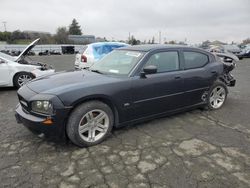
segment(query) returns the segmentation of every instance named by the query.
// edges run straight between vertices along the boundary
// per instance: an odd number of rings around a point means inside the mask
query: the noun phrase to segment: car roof
[[[140,51],[147,52],[155,50],[170,49],[178,49],[182,48],[199,50],[203,51],[205,51],[198,48],[191,47],[183,45],[169,45],[153,44],[146,44],[144,45],[138,45],[123,47],[116,50],[125,50]]]
[[[91,46],[97,46],[112,45],[117,45],[128,46],[128,44],[119,42],[95,42],[97,43],[92,43],[88,45]]]

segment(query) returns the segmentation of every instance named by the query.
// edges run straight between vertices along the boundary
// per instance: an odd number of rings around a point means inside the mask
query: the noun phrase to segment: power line
[[[2,22],[4,26],[5,32],[7,31],[6,27],[7,23],[8,22],[4,21]]]
[[[161,31],[159,31],[159,44],[161,44]]]

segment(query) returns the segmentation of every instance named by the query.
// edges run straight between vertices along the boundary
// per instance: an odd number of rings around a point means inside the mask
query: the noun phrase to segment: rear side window
[[[155,54],[151,56],[145,65],[145,66],[152,65],[156,66],[157,68],[157,72],[159,73],[173,71],[179,70],[179,61],[178,52],[176,51],[170,51],[166,52],[160,52]]]
[[[186,69],[191,69],[198,68],[202,67],[207,64],[209,60],[207,55],[203,54],[204,53],[194,52],[190,52],[192,51],[188,52],[186,52],[188,51],[184,52],[185,68]]]

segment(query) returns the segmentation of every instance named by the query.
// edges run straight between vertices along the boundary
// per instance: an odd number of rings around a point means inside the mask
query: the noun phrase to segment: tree
[[[246,38],[248,39],[243,40],[243,44],[249,44],[250,42],[250,38]]]
[[[64,44],[68,43],[68,32],[66,27],[59,27],[57,30],[57,32],[55,36],[54,35],[55,41],[58,45],[59,44]]]
[[[69,27],[69,34],[74,35],[82,35],[82,32],[78,22],[77,23],[76,19],[73,19],[71,25]]]
[[[155,42],[155,38],[153,36],[152,39],[151,44],[154,44]]]
[[[0,41],[10,41],[11,35],[13,33],[9,32],[0,32]]]
[[[140,40],[136,40],[134,36],[132,35],[131,39],[127,42],[132,45],[137,45],[141,43],[141,41]]]
[[[175,44],[177,43],[173,40],[172,40],[167,43],[169,44]]]

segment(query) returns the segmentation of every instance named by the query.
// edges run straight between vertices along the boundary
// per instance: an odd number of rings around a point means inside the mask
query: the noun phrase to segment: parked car
[[[99,43],[94,43],[84,46],[83,50],[80,53],[76,54],[75,63],[75,69],[80,69],[87,68],[93,65],[94,63],[95,62],[99,60],[104,56],[109,53],[113,50],[117,48],[128,46],[128,44],[117,42],[97,42]]]
[[[42,51],[37,54],[40,56],[46,56],[50,55],[49,50],[44,50],[46,51]]]
[[[75,54],[75,47],[73,46],[61,46],[62,55],[63,54]]]
[[[245,48],[241,49],[243,50],[243,57],[246,58],[250,58],[250,44],[248,45],[246,45]]]
[[[236,45],[222,45],[222,46],[225,52],[226,51],[232,53],[237,56],[240,60],[243,59],[243,53],[241,49]]]
[[[61,55],[61,52],[60,52],[56,50],[52,50],[48,51],[50,50],[44,50],[46,51],[42,51],[38,53],[39,56],[43,56],[54,55]]]
[[[235,86],[235,80],[230,74],[230,70],[234,69],[234,64],[223,63],[216,55],[201,49],[182,46],[146,45],[119,48],[113,51],[106,56],[87,70],[59,73],[42,77],[34,80],[17,90],[20,103],[17,107],[16,112],[16,116],[17,122],[22,123],[32,131],[38,133],[43,133],[48,136],[54,136],[60,138],[68,138],[75,144],[81,147],[86,146],[91,146],[99,143],[105,139],[110,133],[113,127],[117,127],[128,124],[138,122],[195,108],[207,106],[209,109],[214,110],[221,108],[226,100],[228,92],[227,86]]]
[[[61,52],[57,50],[51,50],[50,53],[50,55],[61,55]]]
[[[206,50],[208,51],[215,54],[219,57],[220,57],[222,61],[226,62],[230,62],[230,63],[239,61],[239,58],[234,54],[224,49],[223,47],[219,46],[210,46],[210,48]],[[226,53],[226,57],[225,55]]]
[[[37,39],[27,46],[25,50],[19,54],[20,55],[15,57],[4,53],[0,52],[0,87],[15,86],[18,88],[25,84],[32,79],[33,79],[40,76],[49,74],[54,73],[55,70],[48,66],[48,65],[41,63],[32,61],[30,58],[26,58],[26,57],[29,53],[29,52],[36,44],[40,39]]]

